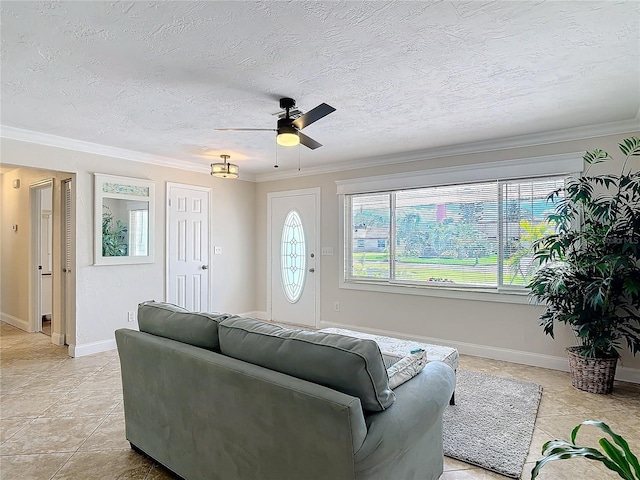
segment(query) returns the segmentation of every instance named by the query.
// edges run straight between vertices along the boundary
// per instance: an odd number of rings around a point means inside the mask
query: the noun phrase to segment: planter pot
[[[586,357],[579,355],[579,347],[568,347],[567,351],[569,362],[571,381],[573,386],[581,390],[598,394],[607,394],[612,393],[617,362],[618,358],[596,358]]]

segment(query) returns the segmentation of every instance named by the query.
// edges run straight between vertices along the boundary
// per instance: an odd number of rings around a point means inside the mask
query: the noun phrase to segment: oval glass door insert
[[[282,286],[287,300],[291,303],[296,303],[299,299],[302,293],[306,274],[306,257],[305,234],[301,218],[297,211],[291,210],[287,215],[284,222],[281,239],[281,274]]]

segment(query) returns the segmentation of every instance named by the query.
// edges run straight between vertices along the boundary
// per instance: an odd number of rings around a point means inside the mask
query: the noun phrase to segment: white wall
[[[114,329],[138,326],[127,322],[127,311],[136,310],[139,302],[150,299],[165,300],[165,249],[166,181],[211,187],[213,208],[211,245],[223,246],[223,255],[211,256],[211,265],[213,301],[212,310],[236,313],[255,310],[254,298],[255,232],[255,184],[246,181],[217,179],[207,174],[186,171],[109,157],[2,138],[0,148],[3,163],[7,164],[76,173],[75,195],[76,205],[76,272],[75,338],[70,352],[77,356],[114,347]],[[115,266],[93,266],[93,176],[95,172],[154,180],[156,184],[156,241],[155,262],[151,264]],[[3,241],[2,290],[5,298],[5,268],[9,271],[12,267],[4,262],[4,245]],[[26,309],[26,297],[19,296],[20,309]],[[3,196],[10,189],[3,185]],[[214,212],[228,212],[219,216]]]
[[[321,256],[321,320],[323,324],[336,323],[371,330],[393,332],[401,336],[436,340],[458,347],[461,352],[560,369],[566,368],[564,349],[575,341],[568,329],[558,328],[555,341],[545,335],[537,323],[542,308],[529,305],[502,303],[340,289],[338,284],[342,269],[337,252],[340,244],[338,236],[338,199],[335,181],[340,180],[444,167],[585,151],[600,147],[616,158],[622,158],[616,143],[630,135],[617,135],[605,137],[484,153],[457,156],[314,176],[302,176],[298,178],[258,183],[256,194],[257,236],[264,241],[257,241],[257,277],[256,302],[258,311],[267,311],[266,264],[266,221],[267,193],[304,188],[320,187],[322,198],[321,217],[322,246],[333,247],[336,254],[332,256]],[[620,370],[625,378],[640,380],[640,356],[634,358],[625,351]],[[631,166],[636,170],[640,169],[640,159],[635,157]],[[335,313],[333,306],[335,301],[340,301],[340,311]],[[619,171],[622,161],[612,164],[614,171]]]

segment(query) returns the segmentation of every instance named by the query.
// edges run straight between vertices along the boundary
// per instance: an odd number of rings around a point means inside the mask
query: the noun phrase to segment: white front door
[[[273,321],[314,327],[318,325],[319,297],[319,277],[316,247],[319,243],[319,219],[320,192],[318,188],[301,191],[271,193],[268,197],[270,258],[269,263],[270,317]]]
[[[167,255],[168,259],[167,286],[166,298],[168,302],[178,305],[191,311],[201,311],[205,312],[209,310],[209,221],[210,189],[207,188],[167,183]]]

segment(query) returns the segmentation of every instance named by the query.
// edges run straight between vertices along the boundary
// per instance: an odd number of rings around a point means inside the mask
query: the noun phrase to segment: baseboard
[[[66,335],[53,332],[52,331],[51,338],[51,343],[55,345],[62,346],[65,344],[65,336]]]
[[[28,333],[32,333],[30,327],[30,322],[0,311],[0,321],[4,322]]]
[[[117,348],[116,343],[114,338],[110,340],[102,341],[79,345],[69,345],[69,355],[72,357],[81,357],[97,353],[113,350]]]
[[[564,371],[569,370],[567,357],[561,357],[534,353],[455,341],[415,335],[409,335],[393,331],[369,328],[360,326],[330,322],[321,322],[321,328],[331,327],[355,330],[377,335],[387,336],[432,344],[454,347],[462,354],[487,358],[532,366]],[[616,372],[616,380],[640,384],[640,369],[625,367],[618,365]]]
[[[240,313],[238,315],[242,317],[246,317],[253,318],[261,320],[267,320],[267,312],[265,311],[252,311],[248,312]]]

